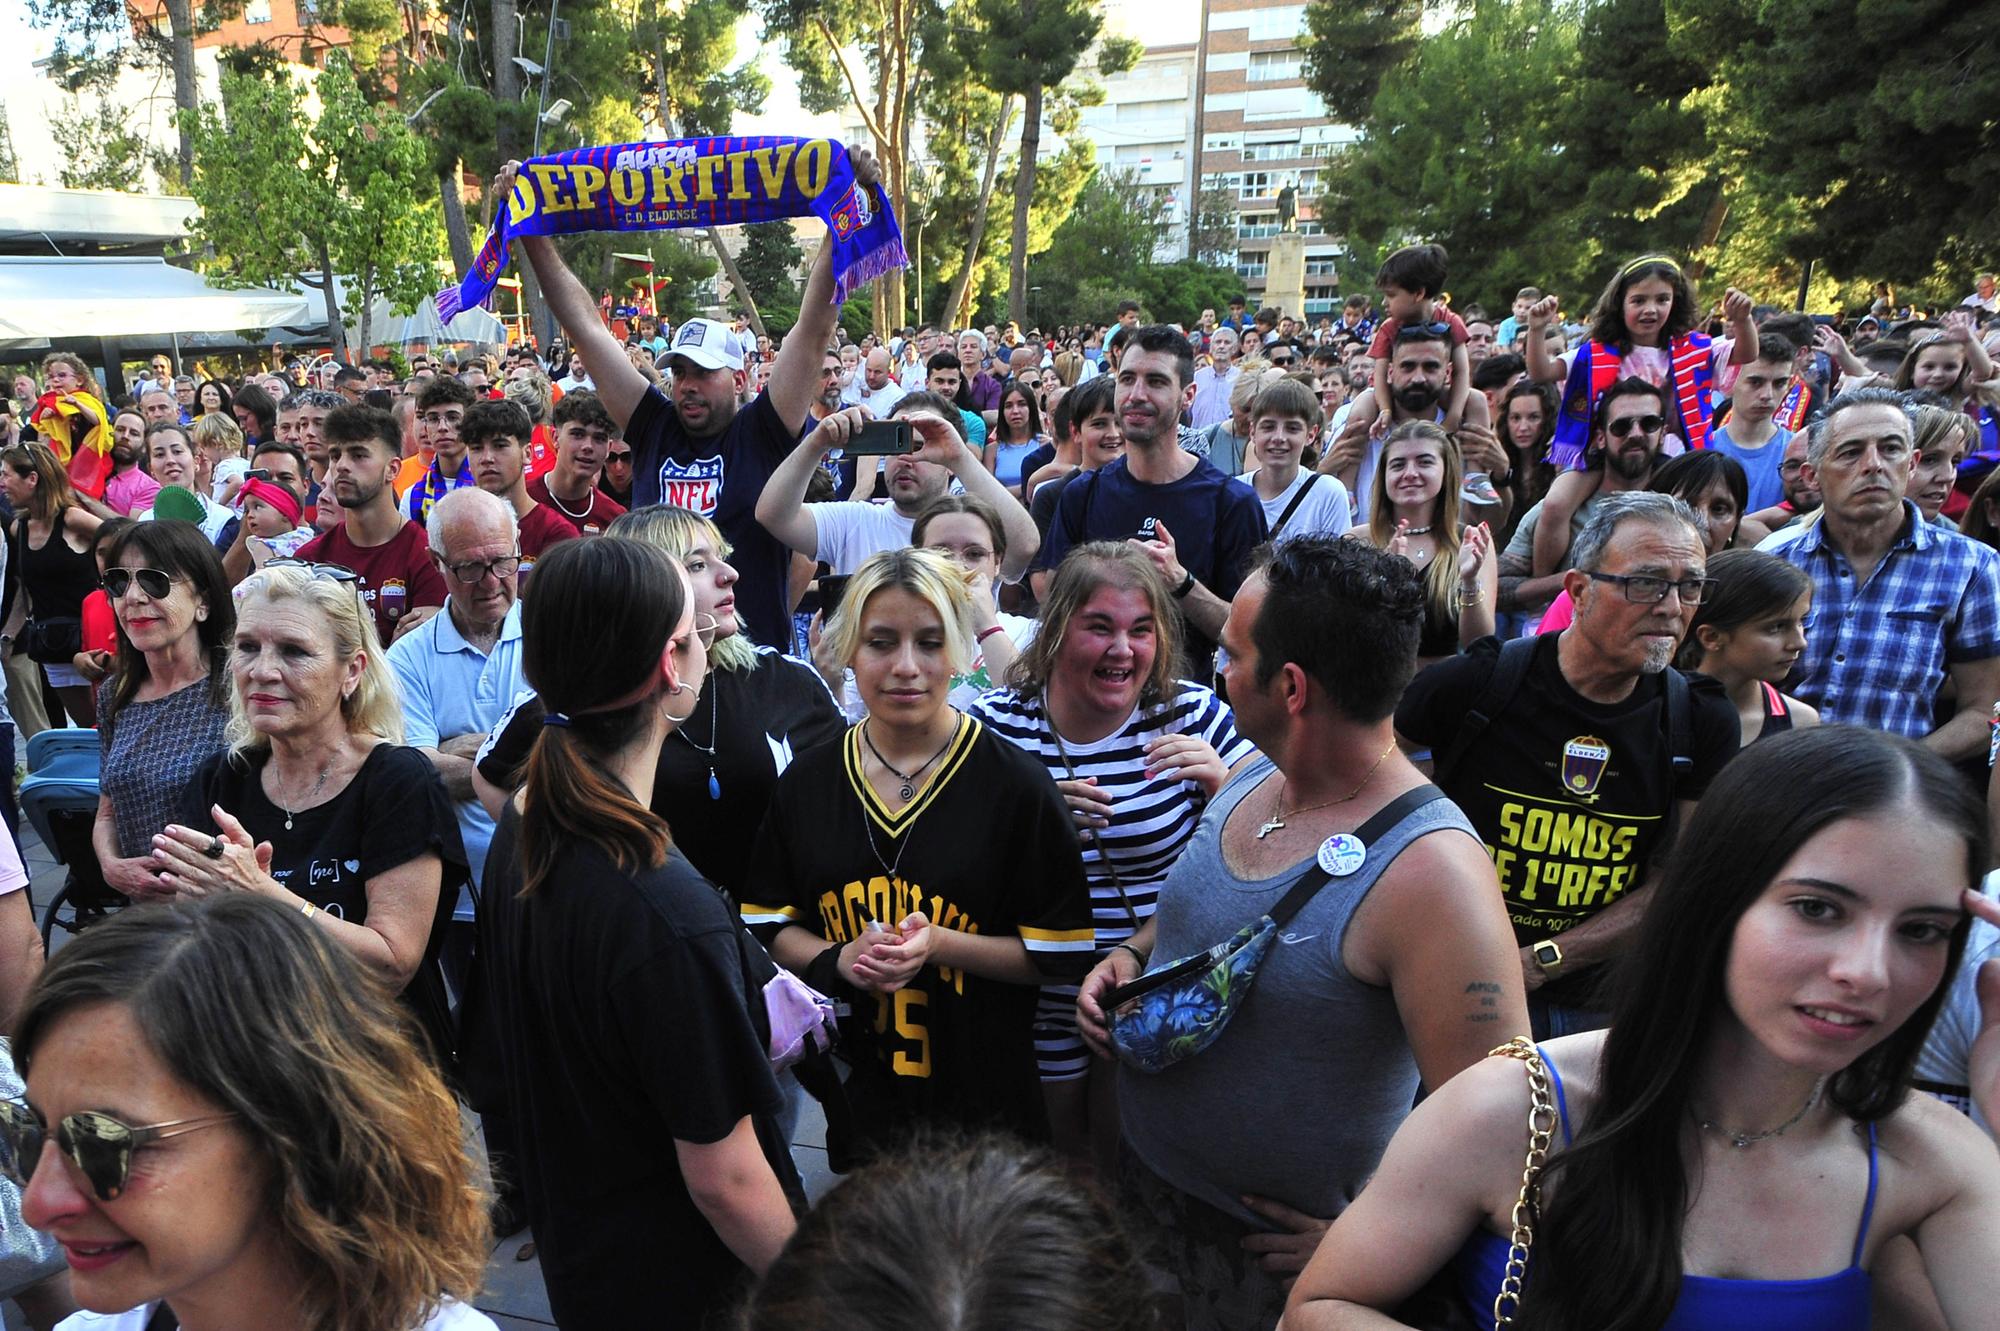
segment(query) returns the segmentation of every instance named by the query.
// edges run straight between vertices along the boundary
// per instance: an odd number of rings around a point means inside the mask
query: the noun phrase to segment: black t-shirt
[[[729,560],[742,577],[736,589],[738,612],[755,641],[782,649],[792,641],[787,595],[790,551],[754,519],[756,501],[774,469],[799,440],[798,430],[783,423],[766,392],[738,411],[722,433],[702,440],[688,436],[668,398],[649,386],[624,430],[634,455],[633,498],[638,506],[664,503],[689,508],[713,519],[734,549]]]
[[[1084,473],[1080,470],[1072,470],[1061,476],[1045,482],[1032,493],[1029,503],[1030,514],[1042,536],[1046,539],[1064,491]]]
[[[1129,474],[1129,458],[1120,457],[1067,485],[1032,567],[1053,571],[1072,547],[1089,541],[1151,538],[1156,523],[1164,523],[1175,543],[1178,561],[1209,591],[1224,601],[1232,600],[1247,573],[1252,552],[1269,536],[1263,507],[1254,490],[1200,457],[1183,477],[1163,486],[1140,482]],[[1205,678],[1217,644],[1189,624],[1186,649],[1192,677]]]
[[[1595,703],[1572,690],[1558,666],[1558,633],[1537,639],[1533,660],[1518,693],[1477,739],[1441,786],[1473,823],[1491,854],[1520,944],[1560,935],[1638,885],[1666,833],[1675,799],[1696,800],[1740,745],[1740,728],[1733,705],[1715,681],[1690,675],[1694,767],[1678,782],[1672,776],[1663,677],[1644,674],[1627,700],[1612,704]],[[1448,746],[1495,670],[1501,643],[1489,636],[1419,673],[1404,694],[1395,717],[1396,730],[1415,743],[1441,750]]]
[[[527,898],[520,897],[519,815],[509,807],[496,829],[479,920],[480,953],[467,1020],[483,1082],[494,1072],[517,1128],[517,1166],[556,1323],[574,1329],[715,1326],[744,1283],[745,1269],[695,1206],[679,1168],[674,1142],[714,1144],[751,1116],[769,1164],[800,1210],[804,1197],[776,1123],[784,1102],[750,1004],[763,1001],[750,977],[752,942],[714,888],[671,848],[661,867],[627,874],[591,843],[566,838],[551,875]]]
[[[710,669],[690,720],[662,745],[652,801],[653,810],[667,820],[678,848],[704,877],[737,899],[745,882],[752,846],[779,777],[799,754],[840,737],[847,723],[823,681],[809,666],[762,647],[758,667],[752,671]],[[496,728],[477,758],[482,778],[505,791],[517,787],[546,712],[537,697],[522,698]],[[695,746],[714,749],[712,757]]]
[[[469,872],[452,804],[432,763],[418,749],[385,743],[373,748],[350,783],[329,801],[292,814],[293,827],[286,829],[286,813],[265,794],[260,776],[269,756],[262,751],[234,759],[227,750],[210,758],[196,777],[202,809],[191,825],[213,834],[218,830],[209,811],[215,804],[236,817],[255,841],[272,843],[271,875],[288,890],[331,915],[355,924],[366,923],[368,881],[428,853],[437,853],[443,864],[437,909],[424,961],[402,995],[434,1040],[446,1033],[444,988],[436,960],[448,922]]]
[[[1093,961],[1094,930],[1078,843],[1066,805],[1041,763],[967,716],[915,801],[891,815],[862,776],[858,727],[837,743],[800,755],[780,780],[753,854],[743,918],[766,938],[795,923],[834,943],[844,943],[864,932],[871,918],[890,928],[918,909],[937,925],[987,936],[1019,937],[1052,982],[1075,978]],[[1031,1031],[1039,989],[928,966],[903,989],[887,996],[843,989],[855,1012],[842,1023],[842,1050],[855,1066],[847,1088],[857,1130],[867,1145],[892,1150],[911,1125],[940,1122],[974,1128],[999,1126],[1036,1140],[1048,1135]]]

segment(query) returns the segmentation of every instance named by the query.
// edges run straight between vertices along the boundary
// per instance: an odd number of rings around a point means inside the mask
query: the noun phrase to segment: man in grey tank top
[[[1079,994],[1080,1027],[1100,1055],[1110,1054],[1100,997],[1108,987],[1216,944],[1268,912],[1326,848],[1330,878],[1286,927],[1228,1025],[1208,1049],[1154,1075],[1119,1065],[1119,1097],[1128,1152],[1120,1176],[1131,1216],[1149,1229],[1155,1256],[1179,1279],[1190,1331],[1248,1331],[1275,1325],[1288,1287],[1326,1227],[1366,1182],[1420,1087],[1433,1088],[1528,1027],[1522,974],[1492,864],[1464,816],[1446,800],[1421,806],[1357,853],[1356,830],[1424,779],[1396,748],[1390,716],[1414,669],[1424,593],[1411,565],[1361,543],[1314,535],[1282,542],[1239,590],[1221,637],[1231,659],[1225,675],[1239,730],[1262,750],[1217,796],[1160,890],[1158,914],[1092,972]]]

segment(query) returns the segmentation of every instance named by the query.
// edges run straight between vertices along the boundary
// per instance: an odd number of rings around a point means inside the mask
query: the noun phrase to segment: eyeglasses
[[[314,579],[351,583],[359,583],[362,577],[358,572],[345,566],[331,563],[323,563],[292,557],[268,559],[262,567],[266,570],[276,568],[291,568],[307,570]]]
[[[1803,468],[1806,464],[1803,460],[1793,459],[1781,462],[1779,469],[1780,474],[1784,476],[1794,476],[1802,473]]]
[[[164,571],[153,569],[131,569],[119,567],[106,570],[100,581],[107,597],[114,601],[123,597],[135,581],[143,595],[155,600],[165,599],[170,593],[172,584],[179,579]]]
[[[713,647],[719,627],[719,620],[711,615],[698,612],[694,617],[693,635],[699,640],[706,651]]]
[[[1430,340],[1449,336],[1452,327],[1448,322],[1435,321],[1427,323],[1398,326],[1397,341],[1419,339]]]
[[[115,1201],[128,1185],[134,1151],[143,1146],[237,1118],[234,1112],[134,1127],[101,1112],[87,1111],[68,1115],[57,1123],[53,1134],[57,1147],[84,1175],[99,1202]],[[36,1171],[50,1132],[40,1113],[21,1101],[0,1101],[0,1172],[24,1187]]]
[[[1635,432],[1644,435],[1650,435],[1660,430],[1664,423],[1663,417],[1656,415],[1644,415],[1644,416],[1621,418],[1607,422],[1605,428],[1608,435],[1614,438],[1623,438]]]
[[[1649,605],[1663,603],[1669,591],[1676,592],[1683,606],[1698,606],[1717,585],[1717,579],[1696,577],[1673,580],[1651,575],[1619,575],[1592,571],[1587,574],[1592,580],[1620,585],[1627,601],[1636,604]]]
[[[482,582],[489,572],[498,578],[503,579],[514,576],[518,572],[521,562],[521,557],[517,554],[486,561],[469,561],[444,565],[460,584],[473,585]]]
[[[607,452],[606,461],[606,466],[622,464],[629,465],[633,462],[633,453],[629,450],[621,452]]]

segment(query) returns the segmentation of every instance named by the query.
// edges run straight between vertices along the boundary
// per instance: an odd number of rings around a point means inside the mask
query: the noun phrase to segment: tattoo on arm
[[[1467,1014],[1465,1019],[1471,1024],[1483,1024],[1496,1022],[1499,1018],[1497,1009],[1501,986],[1494,982],[1475,981],[1465,986],[1465,995],[1479,995],[1479,1005],[1477,1009]]]

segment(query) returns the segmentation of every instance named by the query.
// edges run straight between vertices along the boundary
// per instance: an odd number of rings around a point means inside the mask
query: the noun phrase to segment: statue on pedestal
[[[1276,204],[1281,232],[1293,232],[1297,230],[1297,200],[1298,190],[1295,182],[1288,178],[1276,196]]]

